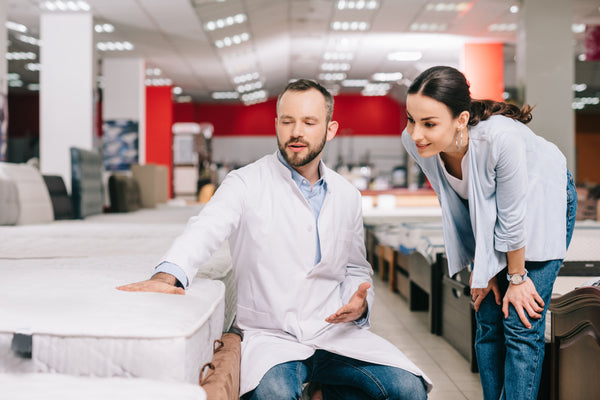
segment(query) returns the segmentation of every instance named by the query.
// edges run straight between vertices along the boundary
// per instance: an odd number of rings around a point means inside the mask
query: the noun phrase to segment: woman
[[[408,90],[407,103],[407,126],[402,138],[404,146],[425,173],[438,196],[442,209],[445,245],[451,276],[472,263],[471,292],[477,319],[476,352],[485,399],[536,399],[539,386],[544,350],[545,316],[554,283],[573,231],[576,206],[576,193],[572,177],[566,167],[566,160],[556,146],[533,133],[526,125],[532,119],[530,106],[520,108],[503,102],[471,100],[468,82],[462,73],[451,67],[439,66],[428,69],[417,77]]]

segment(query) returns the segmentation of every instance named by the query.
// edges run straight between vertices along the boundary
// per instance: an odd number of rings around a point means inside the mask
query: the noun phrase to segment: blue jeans
[[[301,399],[303,383],[310,382],[320,383],[324,400],[335,399],[351,400],[356,399],[395,399],[418,400],[427,398],[425,383],[422,378],[402,369],[398,368],[368,363],[339,355],[323,350],[317,350],[310,358],[300,361],[291,361],[274,366],[266,373],[255,390],[244,395],[242,399],[259,400],[272,400]]]
[[[487,295],[476,314],[477,324],[475,347],[483,390],[484,399],[489,400],[507,399],[516,400],[524,399],[535,400],[538,393],[545,347],[545,317],[551,298],[554,283],[563,260],[551,260],[543,262],[526,262],[528,278],[532,280],[545,305],[541,319],[529,319],[532,326],[530,330],[524,326],[512,305],[509,306],[509,317],[504,319],[501,306],[496,305],[492,291]],[[567,202],[567,248],[570,243],[574,227],[577,202],[577,197],[572,176],[568,171]],[[509,284],[506,278],[506,267],[497,277],[498,286],[503,296]]]

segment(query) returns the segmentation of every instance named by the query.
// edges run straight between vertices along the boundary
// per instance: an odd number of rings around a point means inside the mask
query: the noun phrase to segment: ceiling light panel
[[[243,13],[240,13],[233,15],[206,22],[204,25],[204,29],[208,31],[213,31],[235,25],[241,24],[247,21],[247,15]]]
[[[335,21],[331,23],[331,28],[335,31],[365,31],[370,28],[370,24],[365,21]]]
[[[10,21],[6,21],[5,26],[7,29],[23,33],[25,33],[27,32],[27,28],[25,25]]]
[[[72,11],[76,12],[81,11],[90,11],[91,7],[86,1],[81,0],[77,1],[56,0],[54,1],[44,1],[40,2],[39,7],[43,10],[53,12],[67,12]]]
[[[375,0],[338,0],[336,6],[338,10],[376,10],[379,6],[379,1]]]

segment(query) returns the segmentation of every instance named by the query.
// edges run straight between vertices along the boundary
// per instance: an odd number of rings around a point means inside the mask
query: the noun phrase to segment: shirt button
[[[307,226],[307,231],[309,231],[309,233],[312,229],[312,226],[308,225],[310,226]]]

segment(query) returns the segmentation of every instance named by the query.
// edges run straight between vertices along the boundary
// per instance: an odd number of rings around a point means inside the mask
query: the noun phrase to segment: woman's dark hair
[[[409,87],[408,94],[420,93],[444,104],[449,108],[455,118],[459,116],[461,112],[466,111],[470,112],[469,125],[474,126],[493,115],[503,115],[526,124],[532,120],[531,110],[534,108],[526,104],[521,108],[515,105],[491,100],[472,100],[470,96],[469,84],[463,74],[456,69],[448,66],[437,66],[428,69],[420,74]]]

